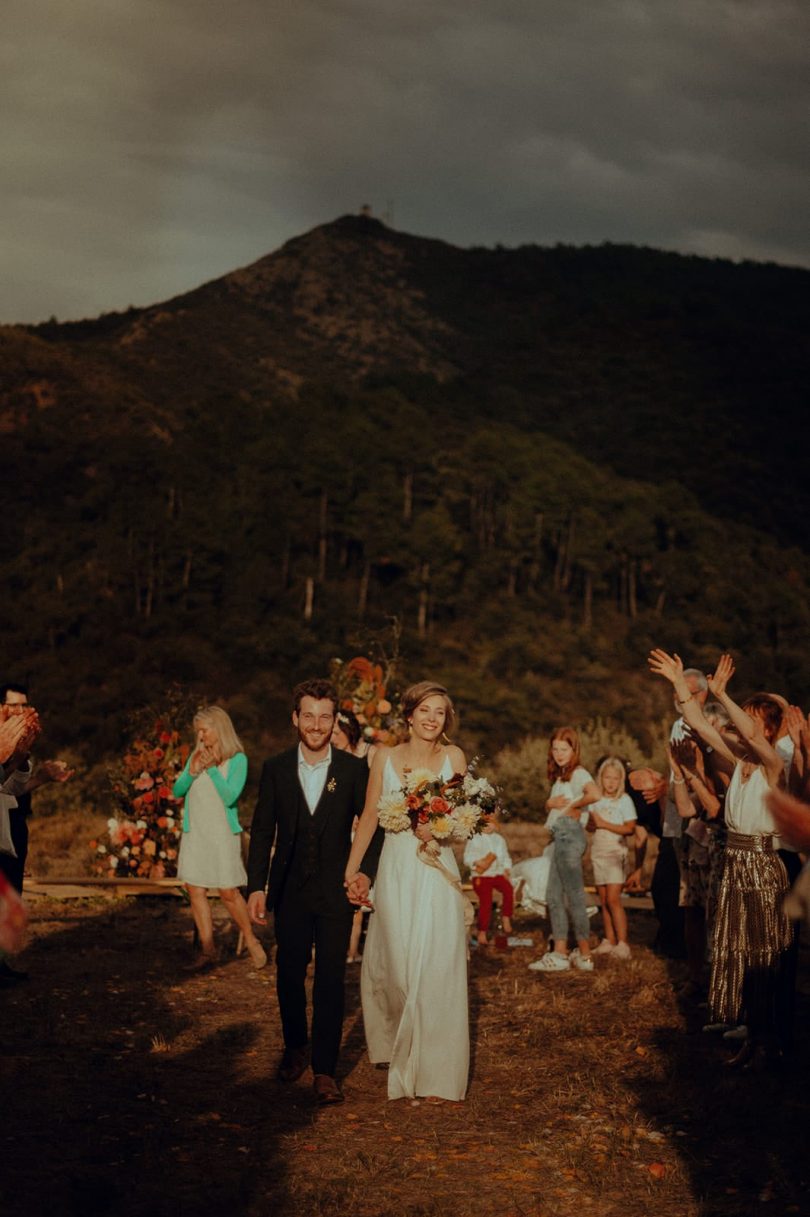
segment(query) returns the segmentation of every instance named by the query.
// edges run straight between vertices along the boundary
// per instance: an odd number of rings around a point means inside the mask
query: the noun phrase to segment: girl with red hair
[[[554,949],[529,966],[531,970],[546,972],[570,970],[572,964],[579,970],[592,971],[594,966],[590,950],[590,932],[582,869],[582,858],[586,849],[585,827],[588,821],[587,807],[600,799],[601,795],[590,774],[580,763],[580,743],[578,734],[572,726],[556,728],[551,737],[548,762],[548,777],[553,786],[546,806],[548,813],[546,824],[552,834],[552,844],[546,851],[552,850],[546,898],[550,916]],[[569,913],[578,946],[568,955]]]

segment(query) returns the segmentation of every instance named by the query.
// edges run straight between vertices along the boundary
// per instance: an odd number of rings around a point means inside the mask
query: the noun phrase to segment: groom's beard
[[[300,742],[304,743],[307,748],[314,752],[318,752],[325,748],[331,738],[332,726],[324,730],[313,729],[305,730],[299,727],[298,732]]]

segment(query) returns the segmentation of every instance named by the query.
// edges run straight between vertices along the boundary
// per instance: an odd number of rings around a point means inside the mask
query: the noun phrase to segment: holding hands
[[[345,879],[344,884],[349,901],[354,905],[372,908],[369,898],[370,883],[368,877],[359,872],[351,876],[347,875]]]

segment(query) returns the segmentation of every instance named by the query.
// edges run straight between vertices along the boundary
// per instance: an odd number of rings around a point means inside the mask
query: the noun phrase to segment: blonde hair
[[[244,748],[236,732],[230,717],[224,709],[217,705],[200,707],[194,716],[193,725],[195,732],[199,724],[209,725],[216,732],[218,743],[214,753],[219,756],[220,763],[232,757],[237,753],[244,752]]]
[[[626,792],[626,768],[622,760],[615,756],[608,756],[599,766],[596,777],[596,782],[600,792],[604,794],[602,786],[602,776],[606,769],[611,768],[619,771],[621,775],[621,783],[614,797],[618,797]]]
[[[402,710],[404,718],[409,722],[417,707],[430,696],[441,696],[445,703],[445,721],[443,731],[446,737],[452,732],[455,722],[455,709],[447,689],[443,686],[431,681],[421,681],[409,687],[404,694],[402,700]]]

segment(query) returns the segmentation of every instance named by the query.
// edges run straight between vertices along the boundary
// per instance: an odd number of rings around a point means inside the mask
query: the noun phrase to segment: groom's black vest
[[[366,762],[334,749],[324,788],[314,813],[310,813],[298,776],[298,749],[291,749],[265,763],[252,825],[248,866],[249,892],[267,889],[268,908],[291,901],[304,904],[312,911],[342,916],[352,911],[343,887],[343,877],[350,850],[353,819],[363,810],[368,772]],[[363,861],[363,870],[373,879],[384,835],[378,829]]]
[[[322,882],[320,870],[319,831],[320,825],[318,813],[323,811],[323,796],[313,814],[310,810],[299,781],[296,835],[287,882],[293,884],[296,889],[307,887],[310,894],[322,895]]]

